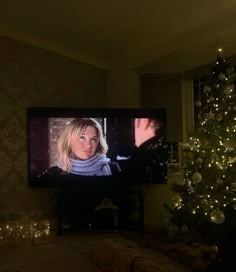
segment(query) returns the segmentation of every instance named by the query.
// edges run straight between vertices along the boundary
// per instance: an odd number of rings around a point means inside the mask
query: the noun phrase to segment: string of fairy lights
[[[236,208],[236,171],[234,166],[236,161],[236,98],[235,89],[236,75],[233,70],[221,56],[222,49],[218,49],[217,60],[214,67],[209,81],[203,87],[200,99],[196,104],[199,108],[198,123],[190,134],[188,141],[183,147],[185,153],[184,178],[181,185],[176,189],[176,193],[172,199],[173,207],[178,210],[183,209],[191,211],[192,214],[196,214],[204,216],[211,221],[217,224],[222,224],[225,220],[225,208],[230,207]]]
[[[23,240],[32,239],[47,238],[50,234],[50,227],[49,220],[45,220],[31,221],[25,220],[21,219],[23,220],[18,220],[14,221],[14,220],[2,223],[0,223],[0,243],[7,240]]]

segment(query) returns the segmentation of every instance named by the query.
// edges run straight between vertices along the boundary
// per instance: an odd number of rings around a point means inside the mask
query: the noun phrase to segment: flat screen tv
[[[29,107],[27,111],[28,149],[28,179],[30,187],[73,186],[97,186],[108,183],[132,184],[147,183],[166,183],[166,162],[168,158],[167,150],[165,149],[166,133],[166,109],[129,109],[67,108]],[[99,135],[97,127],[93,128],[94,123],[99,126],[101,130]],[[76,151],[83,146],[82,154]],[[80,129],[75,129],[75,126],[80,126],[83,125]],[[73,134],[68,141],[68,134]],[[67,128],[73,124],[74,128]],[[88,159],[92,162],[87,164]],[[104,140],[106,146],[104,149]]]

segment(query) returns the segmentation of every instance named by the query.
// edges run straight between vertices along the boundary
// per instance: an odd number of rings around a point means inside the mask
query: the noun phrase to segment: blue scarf
[[[105,176],[112,175],[111,170],[109,164],[111,162],[109,158],[105,157],[107,156],[103,154],[97,154],[91,158],[87,160],[80,160],[70,159],[71,166],[72,166],[71,170],[69,170],[70,173],[87,176]]]

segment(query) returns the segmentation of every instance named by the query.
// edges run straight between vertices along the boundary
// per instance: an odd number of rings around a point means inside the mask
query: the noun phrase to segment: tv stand
[[[91,190],[91,188],[62,188],[57,194],[57,199],[56,203],[57,211],[57,234],[62,235],[68,232],[98,232],[102,231],[109,232],[134,229],[143,230],[143,197],[142,188],[139,186],[127,186],[115,190],[110,188],[103,188]],[[131,213],[136,214],[134,217]]]

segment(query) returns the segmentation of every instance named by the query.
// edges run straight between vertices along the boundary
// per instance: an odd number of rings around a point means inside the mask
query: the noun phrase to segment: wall
[[[107,107],[106,97],[107,79],[107,74],[105,70],[61,56],[39,48],[22,43],[0,36],[0,212],[20,212],[29,214],[50,212],[47,207],[52,207],[52,190],[32,190],[27,187],[27,158],[26,149],[27,145],[26,122],[26,108],[29,106],[53,106],[86,107]]]
[[[182,102],[181,98],[182,82],[182,77],[180,73],[175,73],[171,74],[143,74],[141,77],[141,93],[140,95],[141,107],[156,108],[167,108],[167,141],[172,142],[178,142],[182,140]]]
[[[125,64],[116,63],[110,66],[108,70],[107,87],[107,99],[109,107],[132,108],[138,108],[140,105],[140,82],[138,73],[129,69]]]
[[[167,108],[167,141],[172,142],[182,142],[182,133],[183,129],[182,122],[183,118],[182,105],[182,75],[178,72],[173,74],[145,74],[141,75],[141,93],[140,95],[141,107],[150,108]],[[168,224],[169,218],[168,210],[164,206],[164,204],[171,204],[172,193],[171,189],[171,185],[181,180],[181,176],[173,176],[168,178],[167,184],[153,185],[145,185],[144,202],[144,222],[146,231],[158,228],[163,228]]]
[[[27,187],[27,154],[26,107],[31,106],[100,107],[145,107],[154,108],[163,107],[168,109],[168,141],[179,141],[181,137],[181,90],[180,75],[149,75],[139,78],[138,74],[121,65],[114,65],[108,72],[104,70],[45,50],[0,36],[0,212],[9,212],[29,214],[48,214],[53,207],[54,202],[53,195],[55,190],[51,189],[32,190]],[[146,186],[145,190],[145,222],[146,226],[161,225],[166,221],[168,216],[162,205],[171,198],[169,185]]]

